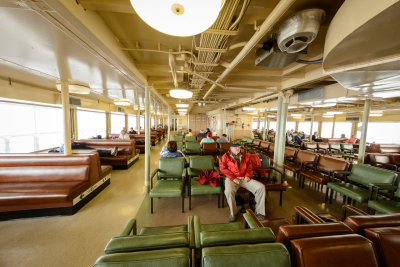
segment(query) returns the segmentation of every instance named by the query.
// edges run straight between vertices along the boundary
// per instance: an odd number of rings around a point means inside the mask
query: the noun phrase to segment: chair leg
[[[283,193],[284,192],[280,191],[280,206],[282,206],[282,199]]]
[[[153,214],[153,198],[151,198],[151,214]]]
[[[346,203],[346,198],[347,198],[344,194],[343,197],[343,205],[347,204]]]
[[[334,190],[332,188],[330,191],[330,195],[329,204],[332,204]]]
[[[191,196],[190,192],[188,192],[189,204],[189,210],[191,210]]]
[[[184,213],[184,198],[182,195],[182,213]]]
[[[220,208],[220,199],[221,195],[220,194],[216,195],[218,196],[218,208]]]
[[[329,189],[330,188],[326,187],[325,199],[325,203],[326,203],[328,199]]]

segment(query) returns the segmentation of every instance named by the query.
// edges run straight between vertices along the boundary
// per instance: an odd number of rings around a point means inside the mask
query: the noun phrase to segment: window
[[[276,131],[276,121],[270,121],[269,128],[269,130],[273,130]]]
[[[341,135],[344,134],[346,138],[349,138],[351,135],[352,123],[350,122],[335,122],[334,137],[335,138],[341,138]]]
[[[7,114],[7,116],[0,116],[0,140],[0,153],[23,153],[36,151],[58,146],[61,145],[63,138],[62,113],[60,107],[55,107],[36,105],[16,103],[0,102],[0,114]]]
[[[83,110],[78,108],[77,113],[77,117],[78,139],[86,139],[94,137],[100,135],[105,139],[106,133],[106,117],[105,112],[100,111],[88,110]]]
[[[373,142],[383,144],[391,144],[400,143],[400,135],[398,134],[400,131],[400,122],[369,122],[367,132],[367,142]],[[359,139],[361,136],[361,131],[362,123],[358,123],[357,136]]]
[[[128,130],[132,127],[137,130],[137,116],[135,115],[128,115]]]
[[[333,122],[321,122],[322,124],[321,137],[326,138],[331,138],[332,134],[332,132]]]
[[[311,122],[307,121],[302,121],[304,122],[299,122],[298,130],[299,132],[302,131],[306,134],[310,134],[310,132]],[[318,132],[318,122],[314,121],[313,124],[313,126],[312,133],[317,132]]]
[[[291,130],[295,130],[296,122],[292,121],[287,121],[286,124],[286,130],[284,131]]]
[[[125,127],[125,115],[122,113],[111,113],[111,134],[119,134],[124,127]]]
[[[151,117],[151,127],[154,127],[155,119],[154,117]]]
[[[258,126],[257,122],[258,121],[252,121],[252,130],[257,129],[257,124]]]
[[[141,129],[145,129],[145,120],[144,116],[140,116],[140,125]]]

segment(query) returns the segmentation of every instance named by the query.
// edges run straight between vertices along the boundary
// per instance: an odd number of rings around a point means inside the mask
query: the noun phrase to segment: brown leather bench
[[[368,155],[369,159],[369,163],[374,166],[391,170],[397,171],[397,170],[399,166],[396,162],[395,159],[396,161],[395,155],[382,153],[369,153]]]
[[[311,142],[303,142],[303,146],[305,150],[316,152],[318,150],[317,143]]]
[[[327,143],[343,143],[348,139],[346,138],[322,138],[322,142]]]
[[[230,149],[230,143],[228,142],[224,143],[217,143],[218,147],[219,154],[222,155],[229,151]]]
[[[300,180],[302,180],[302,187],[304,188],[305,179],[308,179],[318,184],[318,190],[320,184],[323,191],[323,186],[326,185],[329,181],[330,176],[334,177],[333,171],[347,171],[349,167],[349,162],[336,158],[324,155],[320,155],[317,162],[305,163],[304,166],[313,166],[313,169],[303,169],[300,173]],[[327,194],[326,197],[327,199]]]
[[[317,152],[320,153],[329,153],[329,143],[318,142],[317,145]]]
[[[202,146],[202,155],[216,155],[218,154],[217,143],[213,142],[215,143],[203,143]]]
[[[261,152],[269,153],[268,152],[268,150],[271,143],[266,141],[261,141],[260,144],[259,148]]]
[[[98,153],[89,153],[83,154],[75,154],[68,156],[59,153],[55,154],[0,154],[0,220],[4,220],[17,218],[56,215],[70,215],[76,212],[101,191],[110,184],[110,169],[107,167],[102,168],[99,164]]]
[[[100,157],[101,165],[111,165],[115,169],[126,169],[133,165],[135,161],[140,157],[136,150],[135,140],[114,140],[92,139],[88,139],[86,140],[77,140],[76,142],[83,144],[96,149],[111,149],[117,146],[118,148],[118,152],[117,156],[104,157]]]
[[[294,161],[285,161],[284,166],[284,171],[289,170],[293,172],[295,177],[298,177],[299,174],[302,169],[303,164],[309,162],[316,162],[317,158],[318,158],[318,154],[311,152],[303,150],[299,150]],[[300,178],[299,181],[299,185],[301,181],[301,179]]]

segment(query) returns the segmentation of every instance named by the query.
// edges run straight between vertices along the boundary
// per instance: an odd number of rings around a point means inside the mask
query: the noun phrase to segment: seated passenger
[[[226,134],[222,134],[222,136],[215,141],[218,143],[228,143],[229,142],[227,138],[227,135]]]
[[[120,134],[118,138],[118,139],[123,140],[130,140],[130,137],[128,133],[127,135],[127,131],[124,129],[123,129]]]
[[[230,210],[229,222],[235,221],[237,217],[238,211],[236,206],[235,197],[237,190],[241,187],[245,188],[255,195],[256,207],[256,215],[259,220],[265,220],[265,198],[266,194],[265,187],[262,183],[252,179],[253,175],[253,167],[250,158],[244,153],[240,152],[240,145],[235,143],[230,143],[230,150],[223,155],[219,167],[221,172],[226,176],[225,183],[225,193]]]
[[[134,127],[131,127],[129,132],[127,133],[130,134],[137,134],[137,132],[132,128]]]
[[[346,141],[347,144],[356,144],[357,140],[358,139],[354,136],[356,135],[351,135],[351,138],[347,140]]]
[[[321,140],[319,136],[318,137],[318,132],[314,132],[314,134],[312,136],[312,141],[318,142],[322,142],[322,138]]]
[[[189,129],[187,134],[185,135],[188,136],[196,136],[192,133],[192,129]]]
[[[170,141],[166,143],[162,149],[162,150],[160,153],[161,157],[183,157],[182,151],[181,153],[177,148],[177,143],[174,141]]]
[[[339,138],[346,138],[347,139],[345,135],[346,134],[341,134],[341,137]]]
[[[200,143],[201,146],[203,143],[213,143],[215,142],[213,138],[212,139],[212,135],[210,131],[207,135],[207,137],[202,139]]]
[[[112,149],[98,149],[90,147],[86,145],[73,140],[71,140],[71,149],[74,150],[82,149],[83,150],[89,149],[92,150],[96,150],[99,154],[100,157],[105,157],[116,156],[118,152],[118,147],[116,146]],[[62,152],[64,151],[63,147],[64,146],[60,147],[60,151]]]
[[[294,132],[293,137],[293,144],[300,145],[301,145],[302,142],[301,133]]]
[[[292,146],[293,148],[294,144],[293,135],[291,131],[289,129],[286,134],[286,146]]]
[[[206,135],[203,130],[200,130],[199,135],[198,133],[197,137],[205,137]]]

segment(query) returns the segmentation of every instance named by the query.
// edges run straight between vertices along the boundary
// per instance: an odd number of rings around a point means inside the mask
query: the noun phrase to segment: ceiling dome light
[[[179,108],[185,108],[189,107],[189,104],[176,104],[176,107]]]
[[[242,110],[245,111],[253,111],[257,109],[254,107],[243,107]]]
[[[200,33],[208,29],[216,20],[223,5],[224,0],[140,0],[131,0],[131,4],[139,17],[146,23],[153,28],[165,34],[176,36],[192,36]]]
[[[116,99],[114,100],[114,104],[120,106],[128,106],[132,104],[130,102],[129,99],[125,99],[121,98],[123,99]]]
[[[68,82],[69,93],[78,94],[90,94],[91,90],[89,84],[83,82],[70,80]],[[61,82],[57,82],[56,85],[57,90],[61,91]]]
[[[187,112],[187,109],[177,109],[178,112]]]
[[[174,98],[185,99],[191,98],[193,96],[193,92],[183,89],[173,89],[169,91],[170,96]]]

